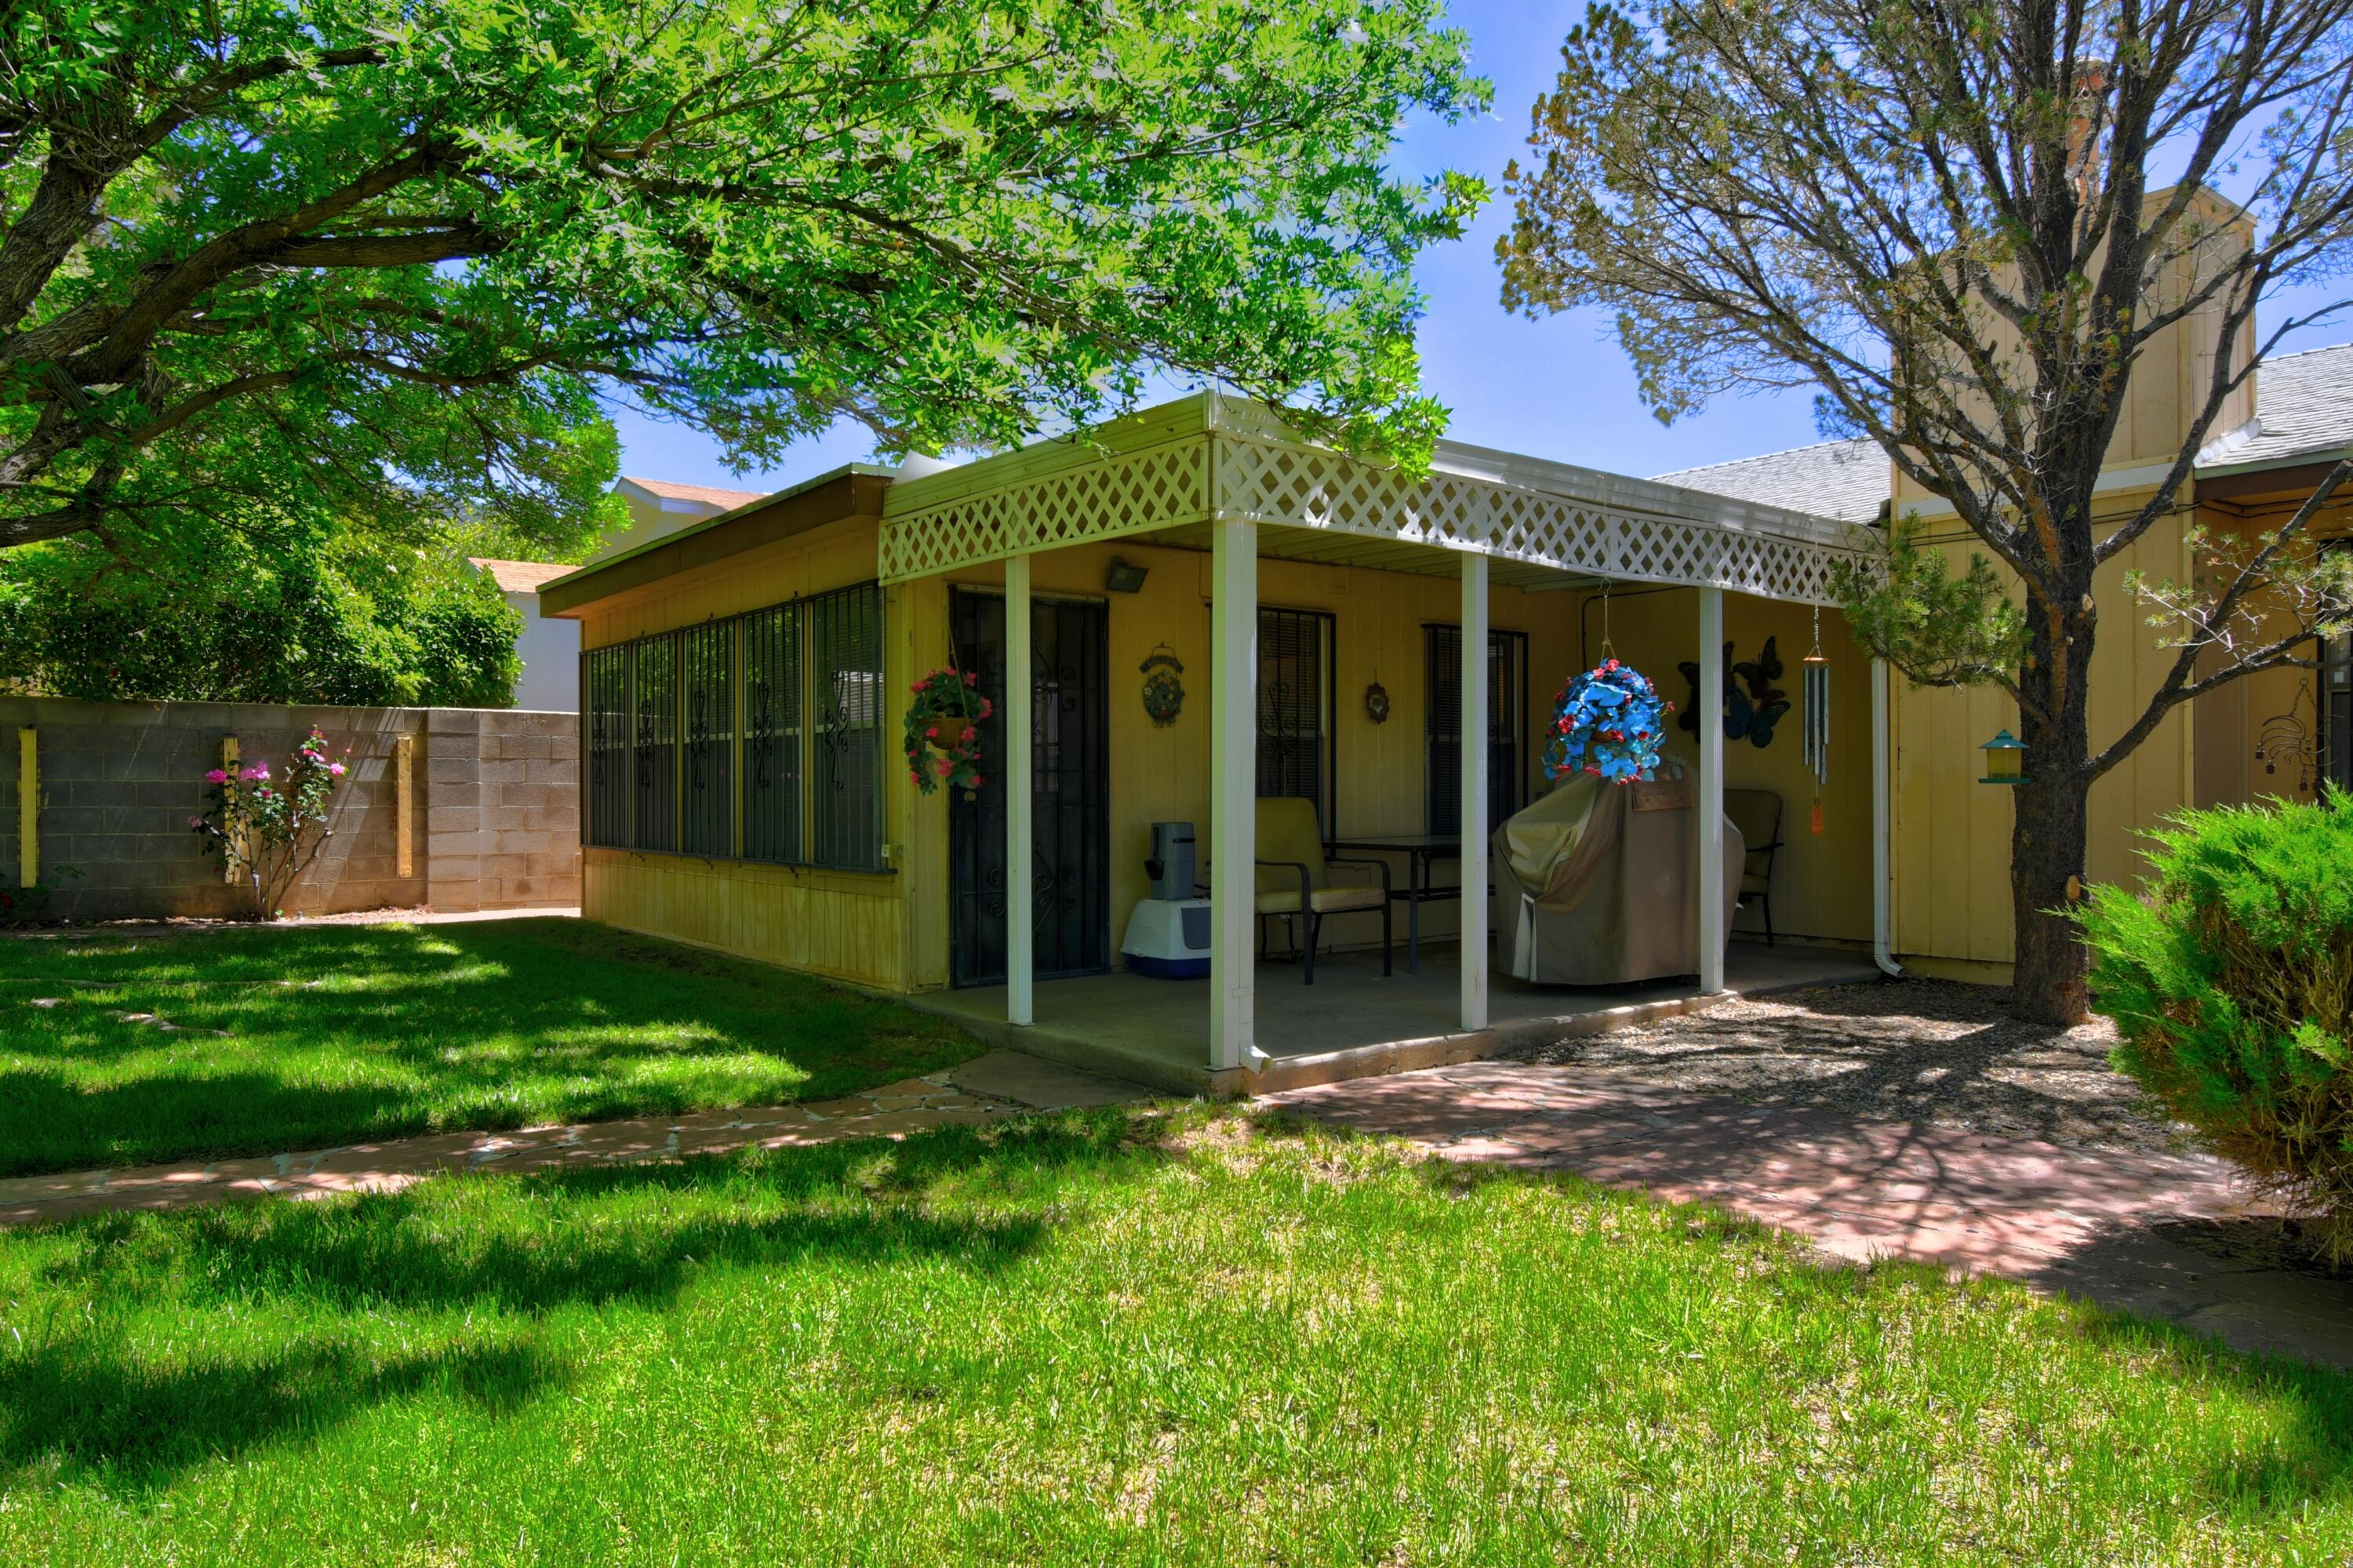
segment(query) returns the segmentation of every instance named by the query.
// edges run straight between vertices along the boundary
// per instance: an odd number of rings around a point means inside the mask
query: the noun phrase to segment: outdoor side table
[[[1460,834],[1394,834],[1336,838],[1329,842],[1326,850],[1400,853],[1409,859],[1408,886],[1393,890],[1391,898],[1409,904],[1409,973],[1418,973],[1419,910],[1425,902],[1460,898],[1460,886],[1431,886],[1432,863],[1461,858]]]

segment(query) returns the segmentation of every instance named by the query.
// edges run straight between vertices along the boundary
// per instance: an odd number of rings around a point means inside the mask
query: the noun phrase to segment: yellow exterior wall
[[[2020,728],[2016,705],[2000,690],[1918,689],[1894,676],[1893,946],[1900,955],[2004,966],[2011,959],[2013,925],[2009,878],[2014,811],[2006,788],[1976,782],[1985,772],[1982,747],[1998,730]],[[2263,690],[2230,688],[2191,706],[2178,708],[2127,758],[2094,785],[2084,874],[2088,880],[2130,884],[2143,873],[2141,832],[2187,804],[2208,798],[2244,798],[2248,713],[2268,699]],[[2175,461],[2191,417],[2203,404],[2213,370],[2216,314],[2209,308],[2168,327],[2144,351],[2110,447],[2100,508],[2105,527],[2128,519],[2152,492],[2152,467]],[[2191,574],[2186,514],[2161,521],[2122,556],[2102,567],[2094,588],[2099,630],[2091,673],[2090,744],[2096,754],[2137,719],[2174,659],[2122,580],[2129,570],[2179,581]],[[1899,474],[1893,489],[1896,514],[1918,510],[1927,521],[1926,537],[1958,566],[1988,549],[1942,506]],[[2246,226],[2221,198],[2201,195],[2198,212],[2218,227],[2209,252],[2178,260],[2158,291],[2160,299],[2178,294],[2223,251],[2244,243]],[[2218,434],[2244,423],[2256,410],[2252,380],[2228,396],[2212,429]],[[2243,358],[2252,345],[2243,333],[2236,350]]]
[[[1143,863],[1154,821],[1190,821],[1205,846],[1208,839],[1209,555],[1123,542],[1050,551],[1032,557],[1033,594],[1095,598],[1109,604],[1111,944],[1115,951],[1134,905],[1147,891]],[[1451,579],[1262,558],[1258,566],[1261,606],[1330,612],[1335,616],[1335,828],[1343,836],[1424,832],[1425,624],[1459,624],[1460,588]],[[1528,775],[1523,793],[1532,799],[1549,701],[1575,660],[1575,594],[1492,590],[1491,627],[1528,634]],[[910,830],[909,885],[941,889],[917,897],[911,914],[916,985],[947,983],[947,801],[937,796],[918,800]],[[986,566],[909,584],[909,635],[925,667],[946,657],[949,586],[1001,588],[1002,567]],[[1174,725],[1155,729],[1143,710],[1141,662],[1165,641],[1183,663],[1187,702]],[[1378,916],[1351,914],[1333,919],[1326,939],[1335,948],[1377,943]],[[1106,594],[1105,573],[1113,554],[1149,571],[1141,593]],[[1421,912],[1424,937],[1451,937],[1457,927],[1455,906],[1433,902]],[[1391,697],[1391,716],[1377,726],[1362,700],[1376,674]],[[1396,910],[1397,941],[1405,940],[1405,909]],[[1441,863],[1436,879],[1451,885],[1454,868]],[[1392,872],[1397,887],[1407,884],[1401,857]]]
[[[894,874],[875,875],[607,849],[590,850],[583,876],[585,913],[607,922],[896,991],[944,987],[949,977],[948,795],[922,796],[891,766],[883,802]],[[1094,599],[1108,605],[1111,945],[1115,953],[1133,905],[1147,892],[1143,863],[1154,821],[1193,821],[1206,844],[1208,833],[1209,556],[1125,541],[1047,552],[1032,558],[1034,593]],[[1334,615],[1336,831],[1346,836],[1425,831],[1426,625],[1459,623],[1460,588],[1454,579],[1261,559],[1260,603]],[[1727,747],[1727,784],[1777,789],[1786,800],[1785,847],[1776,866],[1776,927],[1781,935],[1863,942],[1871,935],[1867,668],[1835,613],[1822,618],[1834,673],[1833,774],[1822,795],[1828,831],[1818,839],[1807,830],[1812,783],[1802,764],[1801,717],[1794,708],[1766,751],[1738,741]],[[596,647],[872,579],[874,525],[855,522],[832,525],[600,604],[585,612],[584,646]],[[1599,659],[1600,615],[1592,609],[1580,650],[1581,594],[1497,588],[1491,592],[1491,626],[1528,637],[1526,799],[1541,791],[1539,758],[1556,692],[1584,659]],[[950,586],[1001,589],[1002,567],[986,566],[887,589],[886,671],[892,694],[947,659]],[[1687,699],[1675,662],[1695,657],[1696,595],[1677,590],[1619,599],[1612,627],[1618,649],[1680,704]],[[1793,700],[1812,630],[1805,609],[1728,594],[1725,623],[1742,658],[1777,634]],[[1142,708],[1142,661],[1163,642],[1185,663],[1186,706],[1173,726],[1155,728]],[[1377,916],[1358,914],[1335,918],[1326,940],[1343,948],[1377,941]],[[1105,573],[1113,554],[1149,571],[1140,594],[1107,594]],[[1423,908],[1424,937],[1451,938],[1460,906],[1445,901]],[[1362,698],[1377,677],[1391,696],[1390,717],[1375,725]],[[1695,762],[1693,738],[1676,730],[1669,748]],[[885,724],[895,757],[897,697]],[[1436,879],[1452,885],[1454,867],[1440,863]]]
[[[870,874],[715,860],[687,854],[591,848],[583,858],[583,914],[624,928],[668,937],[893,991],[909,989],[911,891],[902,858],[910,789],[902,770],[886,765],[882,818],[892,873]],[[588,608],[583,614],[583,647],[592,649],[874,579],[877,525],[869,519],[830,524]],[[885,690],[903,693],[913,678],[902,626],[906,588],[886,590]],[[884,714],[886,757],[896,755],[898,712]]]
[[[2309,764],[2296,755],[2297,741],[2317,747],[2321,723],[2316,697],[2322,685],[2319,673],[2282,666],[2232,683],[2197,700],[2198,766],[2196,803],[2202,806],[2256,802],[2270,799],[2309,801],[2315,793],[2306,776],[2309,767],[2316,779],[2325,763],[2316,756]],[[2250,544],[2264,540],[2299,507],[2310,492],[2293,489],[2204,507],[2200,521],[2217,535],[2234,535]],[[2314,520],[2310,532],[2317,538],[2339,542],[2353,531],[2353,496],[2325,508]],[[2200,673],[2216,665],[2210,657]]]
[[[1783,797],[1783,844],[1772,869],[1772,913],[1777,937],[1862,944],[1872,938],[1871,729],[1869,664],[1834,609],[1820,615],[1820,639],[1831,673],[1831,771],[1820,790],[1825,832],[1818,837],[1810,831],[1815,784],[1803,758],[1802,660],[1813,644],[1813,615],[1807,607],[1726,592],[1724,628],[1736,662],[1756,657],[1769,635],[1785,667],[1778,683],[1792,702],[1767,747],[1760,749],[1745,737],[1725,742],[1725,787],[1772,789]],[[1619,657],[1648,675],[1676,705],[1666,750],[1694,770],[1697,765],[1697,737],[1677,723],[1692,704],[1692,691],[1677,664],[1697,660],[1697,592],[1687,588],[1653,589],[1628,587],[1610,595],[1610,635]],[[1598,595],[1587,615],[1588,660],[1599,660],[1601,616]],[[1736,932],[1760,933],[1758,915],[1745,911],[1736,922]],[[1557,680],[1542,694],[1547,712]]]
[[[2014,810],[2006,787],[1978,783],[1985,772],[1984,744],[2001,729],[2020,726],[2016,705],[1996,687],[1957,690],[1913,687],[1898,675],[1894,694],[1894,946],[1898,953],[2006,965],[2011,958],[2013,924],[2009,877]],[[2189,568],[2182,520],[2163,520],[2101,572],[2094,587],[2100,630],[2091,669],[2090,741],[2096,753],[2137,719],[2175,657],[2146,623],[2147,611],[2123,587],[2126,571],[2179,580]],[[2093,786],[2084,875],[2090,881],[2131,884],[2144,870],[2140,832],[2192,800],[2200,768],[2195,741],[2199,714],[2177,707],[2135,751]],[[1985,548],[1973,535],[1930,535],[1958,563]]]

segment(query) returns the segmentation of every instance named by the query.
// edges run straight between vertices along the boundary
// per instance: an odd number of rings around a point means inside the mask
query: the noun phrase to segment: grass
[[[0,1175],[283,1150],[450,1129],[485,1128],[830,1097],[940,1069],[981,1049],[952,1024],[818,980],[566,918],[451,925],[303,927],[0,940]]]
[[[1914,1268],[1827,1268],[1774,1232],[1577,1184],[1417,1160],[1397,1146],[1196,1107],[1110,1111],[684,1165],[435,1180],[393,1196],[114,1217],[0,1238],[0,1561],[65,1564],[987,1563],[1857,1564],[2337,1563],[2353,1545],[2353,1386],[2337,1373],[2241,1357],[2168,1329]]]

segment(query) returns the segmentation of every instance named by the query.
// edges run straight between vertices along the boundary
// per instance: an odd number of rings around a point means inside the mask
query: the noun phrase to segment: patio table
[[[1392,891],[1391,899],[1409,903],[1409,973],[1418,973],[1419,910],[1423,902],[1460,898],[1461,887],[1436,887],[1429,885],[1432,862],[1460,859],[1461,841],[1459,834],[1405,834],[1337,838],[1327,844],[1327,852],[1342,851],[1401,853],[1409,858],[1409,886]]]

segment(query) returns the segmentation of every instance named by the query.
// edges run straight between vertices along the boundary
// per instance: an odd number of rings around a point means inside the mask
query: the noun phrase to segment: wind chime
[[[1813,609],[1813,647],[1802,662],[1803,739],[1805,764],[1814,778],[1814,792],[1810,816],[1810,832],[1819,836],[1825,831],[1820,792],[1827,777],[1830,723],[1830,666],[1820,644],[1820,606]]]

